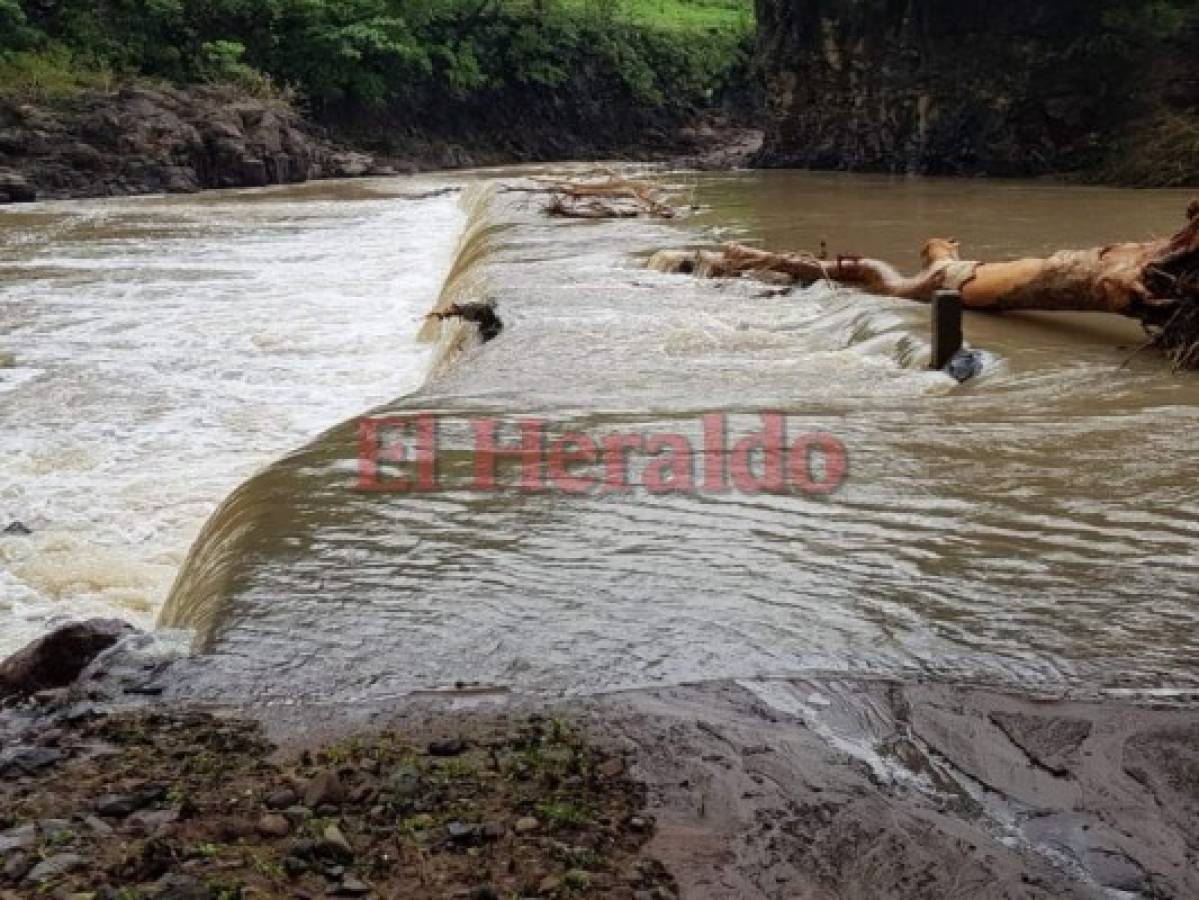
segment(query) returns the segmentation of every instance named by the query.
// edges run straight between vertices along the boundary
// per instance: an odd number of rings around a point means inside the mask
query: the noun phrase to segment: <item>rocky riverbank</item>
[[[162,86],[130,85],[109,95],[92,93],[52,104],[0,100],[0,203],[76,197],[115,196],[150,193],[186,193],[213,188],[251,187],[304,182],[312,179],[393,173],[370,155],[339,147],[283,100],[261,100],[225,87],[195,87],[185,90]]]
[[[520,145],[483,134],[446,139],[408,134],[393,122],[394,136],[345,127],[348,144],[356,146],[368,144],[385,148],[376,153],[352,149],[336,141],[284,100],[262,100],[225,86],[195,86],[184,89],[161,85],[132,84],[109,94],[88,93],[71,100],[48,104],[0,99],[0,204],[52,199],[197,192],[204,189],[258,187],[321,179],[367,176],[565,158],[588,158],[603,153],[595,147],[548,134],[538,148],[536,132]],[[604,154],[622,158],[667,160],[702,168],[730,168],[745,164],[761,143],[760,133],[714,115],[696,125],[646,139],[644,145]]]
[[[165,657],[150,636],[121,636],[68,686],[46,687],[48,669],[28,664],[54,650],[55,637],[7,671],[0,727],[0,896],[213,898],[266,896],[718,898],[1007,898],[1192,897],[1199,891],[1199,697],[1070,700],[967,687],[828,677],[671,687],[561,703],[462,689],[380,704],[323,708],[197,709],[171,699],[203,660]],[[22,687],[17,672],[43,674]]]

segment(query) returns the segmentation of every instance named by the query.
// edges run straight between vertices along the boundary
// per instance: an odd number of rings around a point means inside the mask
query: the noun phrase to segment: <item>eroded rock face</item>
[[[1166,89],[1181,82],[1171,73],[1171,58],[1183,59],[1186,48],[1137,46],[1135,36],[1119,32],[1102,14],[1113,0],[1011,0],[1007,2],[915,0],[757,0],[761,56],[768,79],[769,116],[764,145],[755,162],[767,166],[945,175],[1011,175],[1054,174],[1076,170],[1101,157],[1115,134],[1146,111],[1149,102],[1193,108],[1195,94]]]
[[[70,685],[98,655],[136,631],[133,627],[120,620],[95,619],[66,625],[35,641],[0,664],[0,699],[32,695],[36,692]]]
[[[339,151],[312,130],[286,102],[241,98],[227,88],[201,87],[186,89],[128,87],[113,95],[93,95],[53,108],[0,101],[0,203],[71,197],[193,192],[208,188],[248,187],[305,182],[314,178],[355,176],[374,173],[375,161],[364,154]]]

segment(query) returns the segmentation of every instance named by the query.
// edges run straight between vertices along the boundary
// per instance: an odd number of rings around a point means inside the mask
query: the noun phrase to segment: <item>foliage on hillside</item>
[[[552,93],[630,107],[673,111],[707,103],[746,71],[753,22],[747,0],[109,0],[0,0],[0,92],[51,99],[114,77],[149,76],[178,82],[233,81],[259,94],[294,88],[318,112],[393,109],[424,117],[466,101],[479,106]]]

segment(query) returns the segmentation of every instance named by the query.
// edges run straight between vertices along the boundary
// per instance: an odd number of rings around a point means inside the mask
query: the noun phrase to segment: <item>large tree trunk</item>
[[[886,262],[851,255],[829,259],[806,253],[776,254],[737,244],[725,244],[720,251],[664,251],[651,258],[649,266],[660,271],[692,273],[705,277],[722,278],[766,273],[806,285],[823,280],[881,295],[928,303],[938,289],[960,290],[964,307],[981,310],[1059,310],[1115,313],[1139,320],[1146,328],[1156,346],[1168,353],[1179,367],[1199,368],[1199,199],[1188,207],[1188,224],[1170,239],[1061,252],[1050,257],[991,263],[961,260],[955,240],[931,239],[923,248],[924,269],[906,278]]]

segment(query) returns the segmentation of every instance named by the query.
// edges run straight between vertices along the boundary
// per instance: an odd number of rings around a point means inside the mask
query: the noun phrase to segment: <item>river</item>
[[[828,247],[914,263],[920,243],[934,233],[959,237],[968,256],[996,258],[1166,234],[1180,222],[1187,196],[1029,183],[900,179],[786,173],[676,175],[699,211],[679,222],[545,220],[527,194],[485,190],[522,172],[457,175],[461,196],[421,196],[437,179],[363,182],[174,199],[48,205],[0,214],[0,351],[9,355],[1,374],[0,513],[35,532],[0,539],[1,651],[62,617],[113,611],[146,624],[165,602],[164,624],[188,630],[211,660],[194,693],[254,701],[373,700],[469,682],[500,690],[571,693],[723,678],[854,671],[1061,688],[1172,688],[1199,684],[1199,508],[1189,452],[1199,415],[1199,382],[1141,354],[1139,329],[1115,319],[1047,315],[967,316],[966,334],[987,360],[982,376],[963,386],[926,369],[928,309],[820,286],[785,294],[759,283],[713,283],[645,271],[641,263],[653,250],[735,238],[774,248]],[[793,493],[477,491],[458,481],[422,495],[359,491],[359,415],[437,414],[442,430],[439,458],[450,471],[470,471],[473,422],[496,421],[506,442],[522,420],[543,419],[548,433],[678,435],[701,447],[703,416],[723,412],[732,440],[761,428],[763,411],[785,415],[788,434],[829,433],[847,449],[847,480],[831,495]],[[432,344],[418,340],[421,316],[441,299],[495,299],[506,326],[499,340],[455,351],[451,326]]]

